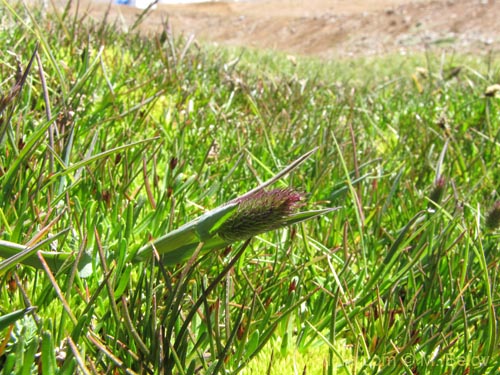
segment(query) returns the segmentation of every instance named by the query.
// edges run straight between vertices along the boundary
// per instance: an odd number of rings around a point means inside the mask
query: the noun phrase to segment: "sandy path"
[[[495,0],[315,0],[253,0],[255,1],[233,3],[223,2],[177,5],[159,5],[157,9],[152,11],[141,27],[144,32],[149,33],[160,30],[162,21],[168,19],[175,33],[193,34],[200,40],[229,45],[241,45],[280,50],[288,53],[315,55],[327,58],[350,55],[361,55],[418,49],[428,46],[441,46],[462,51],[499,51],[500,41],[500,4]],[[131,24],[141,11],[125,6],[111,5],[111,17],[117,17],[126,25]],[[108,7],[105,3],[84,5],[90,16],[99,19]]]

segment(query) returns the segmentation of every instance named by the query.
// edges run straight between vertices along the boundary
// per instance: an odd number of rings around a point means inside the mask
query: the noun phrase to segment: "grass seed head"
[[[486,219],[486,225],[488,229],[493,230],[497,229],[500,225],[500,201],[496,201],[493,206]]]
[[[429,196],[430,202],[429,206],[434,207],[440,203],[444,193],[445,189],[446,182],[445,178],[441,176],[436,181],[434,187]]]
[[[283,227],[287,218],[296,211],[297,208],[303,205],[302,201],[305,195],[290,188],[274,189],[269,191],[261,190],[249,196],[237,200],[238,207],[235,213],[219,228],[218,232],[219,236],[229,243],[241,240],[245,240],[259,234]]]

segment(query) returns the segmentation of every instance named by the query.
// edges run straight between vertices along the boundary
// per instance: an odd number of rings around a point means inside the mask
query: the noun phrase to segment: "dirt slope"
[[[158,30],[167,18],[175,34],[194,34],[197,39],[231,45],[242,45],[281,50],[293,54],[308,54],[327,58],[350,55],[363,55],[425,48],[425,46],[444,46],[462,51],[498,51],[500,46],[500,3],[494,0],[286,0],[255,0],[244,2],[218,2],[178,5],[161,5],[150,13],[141,26],[143,32],[150,33]],[[112,5],[110,16],[125,27],[133,22],[141,11],[126,6]],[[102,3],[85,3],[83,7],[91,17],[100,19],[109,5]]]

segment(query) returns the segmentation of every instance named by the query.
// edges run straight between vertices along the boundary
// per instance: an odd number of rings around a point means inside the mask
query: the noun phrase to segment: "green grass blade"
[[[6,328],[12,324],[14,324],[17,320],[22,319],[22,318],[36,309],[36,307],[29,307],[24,309],[15,311],[4,315],[0,316],[0,331],[4,330]]]

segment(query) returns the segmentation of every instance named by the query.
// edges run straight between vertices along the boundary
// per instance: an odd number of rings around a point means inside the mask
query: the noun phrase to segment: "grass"
[[[208,374],[212,373],[403,374],[496,374],[500,367],[498,351],[498,227],[495,219],[498,197],[499,99],[484,92],[500,80],[498,56],[457,56],[441,50],[429,50],[426,55],[377,57],[327,63],[302,57],[294,61],[273,53],[202,46],[164,32],[152,38],[116,32],[112,24],[93,23],[69,12],[49,13],[3,2],[0,12],[0,95],[0,239],[20,246],[73,254],[67,268],[58,271],[42,264],[41,268],[0,260],[0,373],[141,373]],[[309,209],[341,206],[340,210],[284,230],[274,231],[172,267],[155,257],[144,262],[130,262],[129,254],[207,211],[246,192],[316,146],[319,150],[303,165],[276,185],[280,187],[292,186],[307,193]],[[83,272],[74,266],[82,256],[90,256],[92,268]]]

